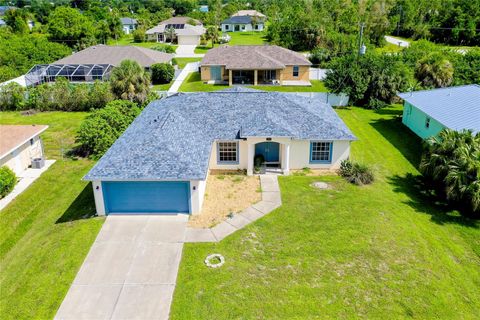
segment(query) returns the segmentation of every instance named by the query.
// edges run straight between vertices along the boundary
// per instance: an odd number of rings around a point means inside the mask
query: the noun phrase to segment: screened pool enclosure
[[[40,65],[36,65],[31,69],[28,72],[25,76],[26,86],[35,86],[43,83],[54,82],[59,77],[65,78],[72,82],[93,82],[97,80],[108,80],[111,72],[114,66],[110,64],[44,64]]]

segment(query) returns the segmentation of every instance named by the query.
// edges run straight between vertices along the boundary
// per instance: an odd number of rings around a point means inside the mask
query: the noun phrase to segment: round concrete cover
[[[329,187],[329,185],[327,183],[323,182],[315,182],[311,184],[313,185],[312,186],[319,189],[328,189]]]

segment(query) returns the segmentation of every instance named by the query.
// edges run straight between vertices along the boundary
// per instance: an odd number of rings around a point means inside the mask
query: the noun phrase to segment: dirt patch
[[[216,170],[218,171],[211,171],[207,181],[206,191],[201,214],[197,215],[191,217],[188,223],[189,227],[202,228],[206,228],[214,226],[224,220],[232,213],[238,213],[261,200],[261,194],[260,181],[258,176],[248,176],[242,171],[229,172]]]

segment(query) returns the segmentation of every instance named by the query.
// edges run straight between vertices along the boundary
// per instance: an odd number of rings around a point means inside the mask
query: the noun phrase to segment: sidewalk
[[[192,62],[185,65],[185,66],[175,79],[171,87],[169,88],[168,93],[170,94],[178,92],[179,89],[183,82],[188,76],[190,73],[195,72],[198,70],[199,66],[199,62]]]

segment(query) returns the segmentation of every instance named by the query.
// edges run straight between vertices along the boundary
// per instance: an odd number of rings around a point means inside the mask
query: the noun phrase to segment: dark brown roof
[[[49,127],[46,125],[0,125],[0,159],[10,153],[17,148],[44,131]]]
[[[134,46],[116,46],[96,45],[75,53],[57,61],[53,64],[110,64],[115,66],[119,65],[122,61],[127,59],[137,61],[142,67],[149,67],[153,64],[158,63],[169,62],[173,57],[173,55],[155,50]]]
[[[289,65],[311,65],[310,61],[303,55],[294,51],[274,45],[259,45],[253,46],[222,46],[209,50],[205,55],[200,64],[201,66],[214,65],[223,65],[228,69],[282,69]]]

